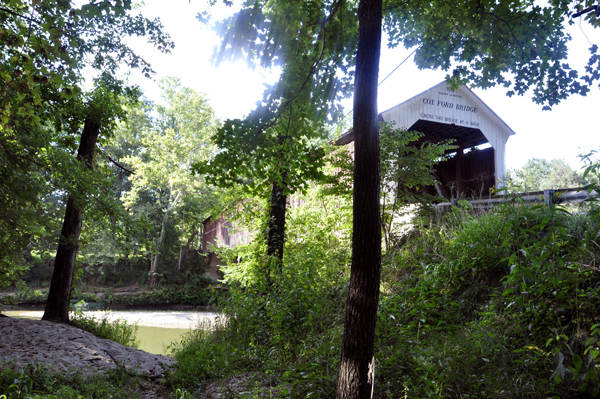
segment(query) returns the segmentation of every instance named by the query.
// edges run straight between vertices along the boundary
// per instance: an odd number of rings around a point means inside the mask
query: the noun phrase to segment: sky
[[[222,64],[217,68],[211,62],[214,47],[219,42],[216,34],[196,19],[197,13],[209,9],[215,19],[219,19],[236,9],[223,6],[220,1],[210,9],[207,0],[145,0],[139,11],[147,18],[160,18],[166,32],[170,34],[176,46],[171,54],[162,54],[140,38],[129,40],[135,50],[151,63],[157,73],[153,81],[134,73],[129,77],[130,81],[139,85],[150,100],[159,101],[160,93],[156,82],[160,77],[173,76],[181,78],[183,85],[206,94],[219,119],[242,118],[250,112],[261,97],[265,82],[272,83],[278,78],[276,71],[249,70],[244,63]],[[506,149],[506,160],[507,170],[521,168],[529,158],[563,159],[577,170],[583,165],[577,155],[591,148],[600,149],[600,89],[596,84],[586,97],[572,96],[549,111],[542,111],[542,106],[533,103],[529,95],[507,98],[505,88],[472,89],[517,134],[509,138]],[[444,80],[446,72],[438,70],[418,70],[411,57],[379,86],[378,107],[380,113],[422,92]],[[600,46],[600,29],[594,29],[584,21],[568,28],[571,37],[569,65],[581,71],[588,60],[588,48],[593,44]],[[388,49],[384,41],[380,63],[380,81],[396,68],[412,51],[402,48]],[[352,107],[349,99],[347,106]]]

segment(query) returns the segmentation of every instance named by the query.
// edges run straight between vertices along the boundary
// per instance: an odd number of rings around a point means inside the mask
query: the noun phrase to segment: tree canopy
[[[116,119],[123,115],[120,110],[121,99],[137,99],[137,90],[124,84],[117,76],[120,67],[140,68],[146,75],[152,72],[148,64],[124,42],[125,37],[132,35],[144,36],[159,48],[167,52],[173,45],[158,20],[150,21],[141,16],[134,16],[129,13],[132,5],[130,1],[105,1],[85,3],[79,7],[72,5],[70,1],[48,2],[16,0],[0,5],[0,43],[2,50],[0,68],[0,166],[2,201],[1,270],[7,277],[0,284],[10,283],[16,275],[11,274],[23,266],[23,250],[45,232],[54,228],[43,215],[49,210],[43,200],[61,193],[77,196],[100,187],[92,182],[94,172],[80,166],[73,155],[76,151],[84,120],[88,119],[102,124],[101,140],[109,135]],[[83,70],[88,67],[96,81],[94,89],[84,90]],[[100,188],[95,194],[103,193]]]
[[[248,193],[270,198],[266,230],[267,254],[282,260],[285,240],[285,219],[287,196],[299,190],[306,191],[309,182],[325,178],[321,172],[323,152],[317,149],[328,137],[327,123],[338,119],[341,109],[339,101],[350,94],[351,76],[348,71],[352,63],[352,50],[356,41],[356,24],[352,8],[341,2],[316,1],[312,2],[277,1],[269,2],[249,1],[233,16],[216,24],[222,36],[221,45],[215,56],[215,62],[242,58],[252,67],[281,67],[281,75],[277,84],[267,88],[256,108],[243,120],[227,120],[214,138],[218,151],[210,161],[198,166],[196,170],[208,176],[208,180],[222,187],[242,185]]]
[[[509,190],[518,192],[537,191],[552,189],[560,189],[581,187],[587,183],[582,174],[574,170],[562,159],[553,159],[549,161],[545,159],[531,158],[519,169],[509,171],[508,182],[507,181]]]
[[[552,1],[542,5],[531,2],[497,1],[480,1],[398,2],[390,0],[385,3],[384,29],[389,35],[389,45],[393,47],[402,44],[408,48],[416,47],[415,62],[420,69],[441,69],[449,72],[448,78],[456,85],[463,84],[484,88],[499,85],[507,88],[507,95],[524,95],[530,91],[534,102],[548,109],[573,94],[586,95],[600,77],[600,61],[596,45],[591,45],[589,64],[579,72],[566,63],[570,38],[565,30],[567,24],[573,24],[572,13],[581,3],[565,0]],[[584,18],[597,28],[599,22],[592,14]]]
[[[191,168],[194,163],[206,160],[214,150],[210,138],[217,129],[217,120],[205,97],[188,88],[183,87],[177,78],[163,78],[160,83],[167,106],[157,106],[157,119],[148,128],[140,131],[140,151],[122,159],[137,172],[130,177],[131,187],[124,199],[125,206],[130,207],[153,201],[162,215],[159,236],[155,238],[153,259],[151,269],[151,285],[156,285],[158,274],[158,265],[166,259],[163,248],[170,216],[176,211],[181,213],[183,228],[185,228],[185,212],[188,219],[186,235],[195,236],[203,219],[216,200],[200,176],[192,175]]]

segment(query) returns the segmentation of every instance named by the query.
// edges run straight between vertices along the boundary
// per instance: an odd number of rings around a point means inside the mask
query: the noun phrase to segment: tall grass
[[[74,311],[70,318],[70,324],[87,331],[100,338],[108,339],[126,346],[135,348],[139,348],[140,343],[137,338],[138,324],[129,324],[126,320],[116,319],[111,321],[109,313],[107,313],[98,318],[86,315],[80,311]]]

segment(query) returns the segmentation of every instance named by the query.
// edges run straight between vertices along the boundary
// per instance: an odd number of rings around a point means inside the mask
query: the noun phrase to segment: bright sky
[[[248,70],[244,64],[223,64],[217,69],[210,61],[214,47],[218,42],[217,35],[196,20],[197,13],[208,9],[207,0],[175,1],[146,0],[141,12],[148,18],[160,17],[165,29],[171,36],[177,46],[171,54],[162,54],[141,40],[134,40],[134,48],[150,62],[157,73],[156,78],[167,76],[181,77],[183,84],[207,95],[219,118],[243,118],[261,97],[264,81],[274,82],[274,73]],[[508,140],[506,155],[507,169],[519,168],[530,158],[564,158],[574,169],[581,166],[577,155],[589,148],[600,148],[600,90],[597,84],[586,97],[573,96],[549,111],[542,111],[541,106],[534,104],[528,96],[507,98],[503,87],[485,90],[475,89],[475,93],[517,133]],[[405,63],[379,87],[379,112],[383,111],[424,91],[443,80],[445,76],[444,71],[418,70],[411,58]],[[583,22],[568,28],[572,37],[569,64],[580,71],[587,61],[590,43],[600,45],[600,31]],[[399,48],[390,51],[384,45],[380,68],[380,80],[386,77],[412,51]],[[131,81],[140,85],[150,100],[159,101],[160,92],[155,82],[132,74]],[[211,10],[217,18],[232,10],[219,3]]]

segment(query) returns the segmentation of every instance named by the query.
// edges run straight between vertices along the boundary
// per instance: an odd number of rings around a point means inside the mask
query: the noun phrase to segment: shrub
[[[349,274],[350,246],[349,206],[346,200],[327,196],[315,191],[304,197],[304,206],[289,209],[287,237],[283,265],[274,264],[264,256],[266,250],[261,240],[230,250],[222,250],[221,256],[228,260],[224,275],[230,286],[229,294],[218,303],[227,324],[212,332],[196,332],[173,352],[178,361],[168,379],[173,389],[195,390],[212,380],[226,378],[235,374],[254,373],[277,388],[278,395],[285,397],[330,397],[335,389],[343,326],[343,314]],[[320,224],[321,229],[314,229],[315,222]]]
[[[572,215],[562,210],[541,205],[528,206],[515,201],[478,215],[455,209],[442,224],[419,229],[394,251],[387,254],[385,273],[387,295],[383,295],[380,306],[377,344],[379,380],[376,390],[380,397],[451,397],[522,398],[557,395],[561,397],[598,396],[598,378],[595,359],[600,352],[595,332],[599,324],[597,310],[600,303],[600,278],[596,267],[599,254],[597,222],[589,215]]]

